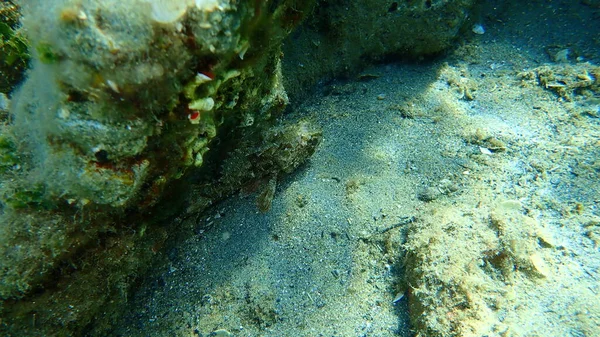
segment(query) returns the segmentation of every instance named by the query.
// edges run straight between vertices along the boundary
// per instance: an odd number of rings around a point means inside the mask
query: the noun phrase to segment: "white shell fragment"
[[[224,329],[219,329],[214,331],[213,331],[211,335],[213,335],[217,337],[228,337],[233,335],[228,331]]]
[[[247,42],[243,44],[238,54],[239,57],[242,61],[244,58],[245,54],[249,48],[250,44]]]
[[[399,292],[399,294],[398,292],[392,301],[392,304],[396,304],[404,298],[404,296],[405,292]]]
[[[106,83],[114,92],[119,93],[120,93],[119,89],[117,84],[111,80],[107,80]]]
[[[484,27],[480,24],[474,24],[472,28],[472,32],[479,35],[483,35],[485,32],[485,31]]]
[[[208,76],[202,73],[197,73],[194,83],[199,85],[208,82],[213,80]]]
[[[534,269],[540,276],[547,277],[551,274],[550,270],[548,266],[542,257],[537,254],[534,254],[529,257],[531,264]]]
[[[492,153],[488,148],[480,147],[479,148],[480,153],[484,154],[485,155],[492,155]]]

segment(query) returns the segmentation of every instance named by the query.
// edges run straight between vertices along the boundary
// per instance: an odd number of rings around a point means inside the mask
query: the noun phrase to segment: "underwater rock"
[[[597,97],[600,92],[600,67],[590,63],[586,62],[571,65],[569,64],[557,64],[545,65],[529,70],[521,72],[517,74],[522,81],[522,85],[539,85],[546,89],[554,92],[561,98],[567,101],[582,100]]]
[[[7,94],[11,93],[14,89],[22,80],[30,58],[28,42],[20,28],[19,20],[21,16],[19,7],[11,1],[4,1],[0,3],[0,93]]]
[[[209,206],[211,201],[234,193],[241,188],[245,192],[253,192],[258,190],[257,207],[263,212],[269,210],[278,178],[283,174],[292,172],[308,159],[314,152],[322,139],[321,129],[313,123],[307,120],[260,128],[260,133],[255,130],[243,130],[238,146],[221,162],[220,177],[216,182],[211,180],[196,183],[192,192],[188,198],[189,203],[187,212],[191,214],[197,213]]]
[[[551,245],[539,246],[540,241],[552,241],[540,223],[535,219],[522,213],[522,204],[516,200],[505,200],[494,205],[486,216],[487,209],[478,215],[467,214],[449,204],[439,204],[420,220],[410,224],[407,245],[407,283],[410,287],[408,296],[411,319],[420,334],[435,337],[488,336],[504,322],[502,312],[513,310],[517,307],[514,295],[510,295],[519,279],[528,282],[542,282],[553,274],[553,266],[544,258]]]
[[[286,56],[284,62],[285,85],[291,98],[302,97],[307,86],[338,76],[354,78],[373,62],[392,59],[419,59],[437,54],[451,47],[462,31],[468,31],[473,24],[479,23],[472,20],[479,20],[475,0],[450,0],[386,1],[382,0],[338,1],[320,1],[313,15],[307,18],[285,42],[283,50]]]
[[[114,307],[124,299],[134,276],[140,274],[169,235],[168,226],[157,223],[182,209],[171,196],[186,193],[179,181],[188,182],[192,176],[209,182],[223,156],[237,147],[239,134],[230,130],[246,129],[267,130],[288,102],[281,82],[280,61],[280,42],[314,2],[281,1],[274,4],[258,1],[187,1],[171,2],[159,0],[51,1],[31,0],[22,3],[24,28],[32,47],[32,68],[26,81],[11,100],[10,124],[3,126],[0,142],[1,173],[0,196],[0,289],[2,334],[67,336],[76,335],[94,319],[100,319],[99,310],[110,320],[109,302]],[[309,151],[296,158],[298,164],[313,152]],[[224,197],[224,193],[215,193],[210,198]],[[289,17],[293,6],[294,20]]]

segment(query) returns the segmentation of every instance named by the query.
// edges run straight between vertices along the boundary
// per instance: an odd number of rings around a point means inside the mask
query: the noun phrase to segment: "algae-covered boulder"
[[[12,92],[15,87],[22,79],[29,60],[28,43],[20,27],[19,21],[20,17],[19,7],[11,1],[4,1],[0,3],[0,93],[5,94]]]
[[[158,250],[168,234],[168,226],[155,224],[171,206],[155,206],[174,182],[194,178],[209,182],[211,171],[204,169],[211,148],[235,148],[236,137],[246,137],[247,144],[267,129],[287,101],[280,74],[281,41],[311,6],[313,2],[281,1],[276,2],[215,0],[177,1],[147,0],[54,0],[22,0],[23,28],[30,42],[33,59],[30,73],[25,83],[12,98],[10,123],[2,126],[0,137],[1,178],[0,189],[0,295],[4,333],[22,335],[74,335],[87,325],[109,298],[122,300],[132,279]],[[210,154],[215,168],[225,154]],[[210,190],[205,195],[219,197],[224,194]],[[306,158],[313,151],[305,151],[301,154]],[[314,149],[317,142],[307,142]]]
[[[302,89],[317,82],[331,79],[335,76],[355,77],[372,62],[391,58],[416,59],[437,54],[452,46],[461,30],[481,20],[475,10],[476,0],[426,0],[404,1],[365,0],[359,1],[320,0],[314,12],[285,42],[284,74],[286,75],[286,87],[292,97],[302,96]]]

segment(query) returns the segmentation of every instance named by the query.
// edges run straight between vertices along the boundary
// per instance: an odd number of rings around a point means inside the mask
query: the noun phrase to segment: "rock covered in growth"
[[[265,127],[288,101],[281,82],[280,63],[280,42],[313,2],[280,1],[276,2],[213,0],[52,0],[22,1],[24,29],[29,38],[34,59],[29,77],[11,102],[11,123],[3,128],[0,138],[0,205],[0,300],[12,302],[4,306],[3,321],[15,331],[34,329],[29,323],[33,314],[44,335],[56,335],[52,329],[62,327],[65,335],[78,330],[90,321],[107,297],[125,292],[131,275],[156,251],[167,235],[164,229],[152,229],[152,220],[157,217],[156,204],[172,182],[205,166],[211,148],[223,143],[235,148],[236,140],[223,138],[228,129]],[[68,309],[55,306],[66,299],[74,305]],[[40,292],[51,283],[53,291]]]
[[[155,175],[172,173],[156,166],[160,161],[171,160],[187,165],[192,160],[183,156],[199,157],[206,144],[214,134],[214,111],[206,111],[202,126],[193,126],[187,121],[188,105],[194,97],[179,97],[185,85],[199,72],[213,73],[220,67],[219,76],[204,95],[215,95],[224,72],[228,71],[235,54],[234,48],[241,48],[241,35],[230,28],[240,26],[242,18],[237,16],[220,17],[228,10],[204,12],[192,7],[186,20],[163,24],[155,21],[150,4],[124,1],[102,1],[92,2],[59,1],[52,3],[30,3],[26,10],[25,24],[38,55],[31,77],[15,101],[15,134],[31,133],[27,148],[32,154],[32,162],[40,171],[36,175],[44,181],[46,193],[54,197],[89,201],[96,204],[120,207],[132,203],[143,185]],[[155,158],[147,152],[167,126],[177,128],[183,135],[173,140],[171,151],[180,157]],[[192,27],[203,23],[208,27],[195,34]],[[186,152],[188,143],[194,143],[195,151]],[[230,39],[223,39],[227,32]]]
[[[289,37],[284,46],[285,57],[284,64],[284,72],[286,76],[286,85],[292,97],[301,96],[302,89],[319,81],[337,76],[357,77],[361,70],[371,62],[392,57],[405,58],[421,58],[442,52],[453,44],[461,31],[468,24],[478,23],[479,18],[474,7],[476,0],[434,0],[396,1],[374,0],[348,1],[329,0],[320,1],[313,14]]]
[[[541,282],[552,275],[552,268],[544,250],[554,245],[552,238],[535,218],[523,214],[521,202],[514,200],[504,200],[490,207],[482,207],[471,213],[449,204],[437,204],[418,221],[409,224],[407,242],[404,247],[407,252],[407,274],[408,298],[411,320],[420,336],[443,337],[464,337],[492,335],[512,331],[513,318],[508,318],[507,312],[515,313],[515,309],[523,305],[523,298],[516,293],[527,290],[514,291],[516,286],[526,289],[526,285]]]
[[[588,100],[592,103],[597,103],[597,96],[600,95],[600,67],[587,62],[570,65],[571,64],[557,64],[545,65],[529,70],[518,73],[518,77],[522,80],[522,85],[536,84],[554,92],[561,98],[567,101],[575,101],[579,100],[584,101]]]
[[[18,6],[10,1],[4,1],[0,3],[0,93],[7,94],[11,93],[23,78],[24,72],[26,70],[30,56],[28,50],[28,43],[20,27],[19,21],[20,17],[20,10]]]
[[[260,210],[265,211],[269,209],[278,178],[283,173],[291,173],[310,157],[316,149],[322,138],[321,128],[306,119],[293,123],[280,124],[261,129],[259,133],[254,130],[243,130],[239,144],[220,165],[220,176],[217,181],[210,180],[198,183],[188,198],[195,202],[190,202],[189,213],[195,213],[209,206],[212,201],[231,194],[240,189],[259,190],[257,204]]]

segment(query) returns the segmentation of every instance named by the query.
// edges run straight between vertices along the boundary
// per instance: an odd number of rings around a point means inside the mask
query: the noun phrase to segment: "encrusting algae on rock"
[[[23,78],[30,59],[29,48],[28,42],[20,26],[19,22],[21,15],[17,5],[10,1],[4,1],[0,3],[0,93],[5,94],[10,94]]]
[[[34,1],[23,2],[23,25],[33,53],[32,67],[28,79],[11,100],[11,123],[3,126],[0,153],[2,171],[0,229],[0,299],[5,303],[2,313],[3,333],[18,334],[72,335],[83,329],[110,299],[123,299],[133,278],[157,251],[168,235],[168,230],[156,223],[182,207],[160,201],[178,185],[180,195],[185,193],[185,181],[194,176],[208,182],[215,172],[204,167],[216,167],[226,152],[236,148],[241,134],[231,131],[240,127],[255,129],[257,134],[273,126],[276,117],[287,104],[287,96],[281,84],[280,61],[280,43],[289,31],[289,7],[302,14],[311,8],[313,0],[300,5],[293,0],[273,4],[257,1],[115,1]],[[208,192],[204,195],[214,199],[226,196],[225,192]],[[298,157],[298,164],[312,154],[317,143],[309,143],[314,149]],[[242,184],[231,179],[229,191]]]

